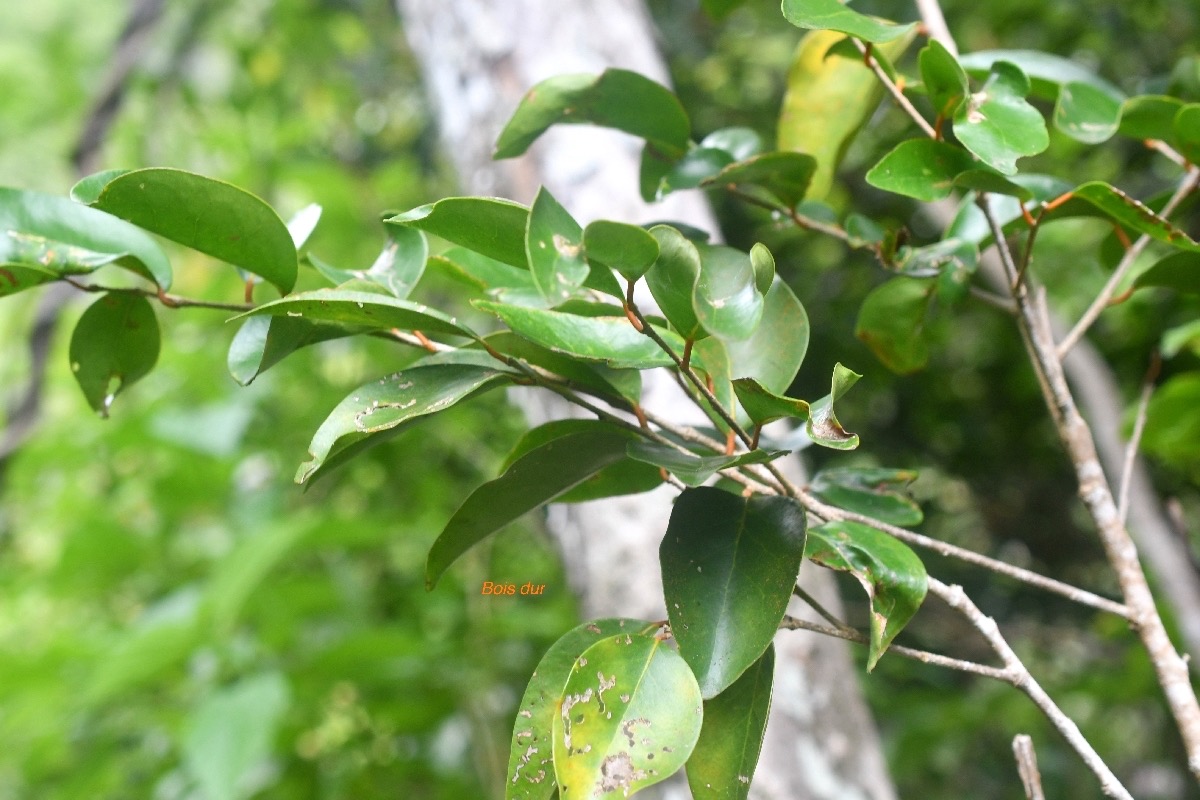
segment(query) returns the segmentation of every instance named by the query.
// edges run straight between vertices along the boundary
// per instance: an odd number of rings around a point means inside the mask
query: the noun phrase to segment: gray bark
[[[599,71],[610,65],[633,69],[667,84],[669,79],[653,38],[653,26],[640,0],[505,0],[397,0],[409,41],[422,67],[445,147],[467,193],[502,196],[528,203],[543,184],[583,223],[600,217],[638,222],[671,218],[715,232],[716,225],[701,194],[680,193],[651,208],[636,195],[641,142],[617,133],[583,126],[553,128],[523,158],[498,163],[491,160],[493,142],[527,88],[554,74]],[[854,667],[844,642],[799,632],[779,636],[773,712],[751,796],[762,800],[889,799],[894,797],[874,724],[860,694]],[[547,520],[561,547],[570,577],[588,617],[626,615],[649,619],[665,618],[656,548],[669,516],[672,489],[642,495],[553,508]],[[647,375],[645,405],[675,416],[681,405],[669,377]],[[530,393],[519,397],[532,423],[570,413],[560,399]],[[827,572],[803,573],[805,587],[836,609],[837,592]],[[678,780],[639,796],[688,798],[686,784]]]

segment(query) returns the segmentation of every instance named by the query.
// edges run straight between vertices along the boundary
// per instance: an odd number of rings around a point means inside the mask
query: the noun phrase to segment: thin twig
[[[1118,492],[1118,514],[1123,524],[1127,520],[1130,490],[1137,454],[1147,417],[1148,407],[1162,363],[1160,354],[1156,351],[1152,355],[1151,363],[1144,378],[1131,437],[1126,449]]]
[[[824,519],[858,522],[890,535],[909,544],[931,550],[939,554],[981,567],[1021,582],[1059,595],[1077,603],[1111,613],[1129,620],[1132,613],[1126,606],[1083,589],[949,543],[934,539],[898,526],[889,524],[865,515],[827,505],[806,492],[802,492],[799,500],[806,508]]]
[[[968,288],[971,296],[1014,317],[1017,313],[1016,306],[1011,299],[1006,298],[987,290],[976,286],[972,285]]]
[[[929,592],[965,616],[982,635],[1003,663],[1009,682],[1028,696],[1066,740],[1100,781],[1102,791],[1108,796],[1122,800],[1132,800],[1132,796],[1082,734],[1077,726],[1057,705],[1032,676],[1000,632],[995,620],[987,616],[973,603],[960,586],[949,586],[931,577],[928,582]]]
[[[173,308],[203,308],[239,312],[245,312],[253,310],[256,306],[252,304],[232,303],[194,299],[166,293],[142,287],[110,287],[99,285],[82,283],[65,277],[63,281],[80,291],[91,293],[133,293],[157,300],[165,306]]]
[[[1028,734],[1018,734],[1013,741],[1013,749],[1014,755],[1027,800],[1046,800],[1043,790],[1032,739]]]
[[[1057,346],[1057,355],[1059,360],[1063,359],[1083,336],[1111,301],[1116,292],[1117,287],[1122,283],[1138,258],[1151,241],[1149,234],[1142,234],[1125,252],[1107,282],[1075,325]],[[1200,167],[1193,166],[1187,172],[1174,193],[1158,214],[1163,218],[1167,218],[1186,197],[1200,185]]]
[[[887,653],[892,653],[925,663],[954,670],[984,676],[1011,684],[1011,677],[1006,670],[999,668],[950,657],[926,651],[893,644],[888,649]],[[869,645],[870,641],[867,636],[855,630],[827,626],[785,614],[778,628],[786,630],[806,630],[861,644]]]
[[[875,74],[900,107],[922,130],[929,137],[936,140],[938,136],[937,132],[931,124],[922,116],[878,62],[870,53],[867,47],[858,39],[851,37],[850,39],[863,55],[868,66]]]
[[[793,594],[802,600],[820,616],[836,628],[844,632],[857,633],[854,628],[848,625],[827,609],[826,609],[822,603],[805,590],[797,583],[793,588]]]

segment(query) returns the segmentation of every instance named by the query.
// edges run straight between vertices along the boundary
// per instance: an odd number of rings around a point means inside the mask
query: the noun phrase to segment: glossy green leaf
[[[445,269],[454,276],[485,292],[488,297],[503,303],[536,307],[545,307],[546,302],[534,283],[532,275],[527,268],[518,268],[463,247],[456,246],[430,258],[429,264]]]
[[[744,672],[739,679],[718,695],[704,701],[704,720],[699,739],[686,767],[689,786],[694,800],[746,800],[758,761],[771,705],[775,650],[772,643],[758,661]]]
[[[779,419],[791,418],[803,421],[808,419],[810,410],[807,402],[774,393],[764,387],[757,381],[751,378],[738,378],[733,381],[733,386],[742,408],[755,425],[763,425]]]
[[[626,223],[603,220],[597,220],[587,225],[583,233],[584,254],[589,263],[615,270],[628,280],[635,281],[646,272],[659,256],[659,243],[645,228]]]
[[[499,159],[520,156],[548,128],[557,123],[588,123],[620,130],[646,140],[647,144],[673,160],[683,155],[690,136],[690,122],[680,102],[669,89],[637,73],[620,69],[608,69],[599,75],[585,74],[560,75],[541,82],[529,91],[499,136],[494,156]]]
[[[86,309],[73,330],[69,351],[71,369],[90,406],[103,417],[107,417],[112,402],[119,393],[150,372],[157,360],[160,347],[160,332],[153,308],[145,297],[132,292],[111,292],[102,296]]]
[[[252,772],[263,767],[274,752],[274,737],[290,702],[290,692],[282,673],[272,672],[248,677],[229,687],[217,690],[203,699],[190,714],[183,731],[181,747],[183,766],[208,800],[242,800],[247,797],[245,785]]]
[[[708,333],[725,341],[744,341],[752,335],[762,318],[764,302],[762,293],[757,289],[755,269],[748,254],[734,248],[716,245],[697,245],[702,266],[692,294],[693,309],[700,324]]]
[[[810,413],[806,428],[808,435],[816,444],[834,449],[845,450],[856,449],[859,443],[858,435],[846,431],[836,416],[835,404],[862,376],[838,363],[834,367],[831,385],[831,393],[810,405]]]
[[[904,36],[914,29],[914,24],[901,25],[888,21],[864,15],[851,9],[837,0],[783,0],[782,8],[785,19],[795,26],[807,29],[838,31],[869,42],[878,43],[889,42]]]
[[[763,148],[762,137],[755,130],[745,127],[728,127],[713,131],[704,137],[700,143],[701,147],[723,150],[729,154],[732,160],[737,161],[748,159],[760,153]]]
[[[413,227],[485,256],[522,269],[528,269],[525,241],[530,210],[521,204],[502,199],[475,197],[452,197],[419,207],[384,220],[387,225]]]
[[[1174,135],[1173,124],[1176,115],[1184,105],[1184,101],[1173,97],[1156,95],[1131,97],[1123,103],[1119,131],[1122,135],[1141,140],[1170,140]]]
[[[1171,359],[1186,349],[1196,355],[1200,355],[1200,320],[1194,320],[1188,323],[1167,329],[1162,335],[1159,347],[1163,359]]]
[[[811,492],[826,503],[898,526],[913,526],[922,523],[923,513],[906,489],[918,476],[915,471],[877,468],[839,468],[819,471],[812,479],[808,487]]]
[[[582,502],[608,497],[640,493],[651,490],[662,484],[663,479],[658,469],[644,462],[629,458],[614,463],[602,469],[571,490],[556,498],[555,502],[564,503]],[[549,442],[570,434],[598,431],[609,433],[624,433],[631,444],[639,439],[636,433],[619,429],[607,422],[591,419],[564,419],[549,422],[531,429],[520,439],[506,458],[502,469],[506,469],[525,454]]]
[[[872,670],[893,639],[905,626],[920,607],[927,591],[927,577],[923,563],[908,546],[885,533],[859,523],[845,521],[827,523],[810,529],[805,552],[806,557],[828,568],[851,573],[863,587],[870,599],[870,639],[867,669]]]
[[[1029,79],[1019,68],[1009,62],[999,61],[992,65],[991,71],[979,91],[970,94],[954,116],[954,134],[964,146],[987,164],[1005,175],[1017,172],[1016,162],[1018,158],[1043,152],[1050,143],[1042,114],[1024,99],[1030,90]]]
[[[1122,108],[1122,100],[1088,83],[1068,82],[1061,86],[1053,114],[1054,126],[1072,138],[1088,144],[1098,144],[1111,138],[1118,130]]]
[[[1174,117],[1172,142],[1181,154],[1192,164],[1200,163],[1200,103],[1192,103],[1181,108]]]
[[[753,335],[744,341],[723,343],[731,363],[733,377],[754,379],[767,389],[777,394],[785,392],[796,376],[806,353],[810,336],[810,327],[807,313],[793,292],[781,278],[776,277],[764,299],[764,309],[762,319]]]
[[[796,152],[770,152],[730,164],[703,181],[701,185],[723,187],[755,187],[763,189],[786,208],[793,208],[804,198],[818,169],[818,162],[813,156]]]
[[[331,412],[315,433],[309,446],[310,460],[301,465],[296,476],[296,483],[304,483],[320,470],[327,471],[369,448],[398,434],[425,416],[436,413],[477,394],[511,381],[511,373],[476,365],[445,364],[413,367],[361,386],[345,397]]]
[[[1080,215],[1093,216],[1096,212],[1139,234],[1146,234],[1155,240],[1183,250],[1200,251],[1200,244],[1186,233],[1155,213],[1151,208],[1112,185],[1099,181],[1093,181],[1081,185],[1072,190],[1072,198],[1059,206],[1046,219],[1071,217]]]
[[[155,240],[143,230],[111,215],[66,199],[41,193],[0,187],[0,229],[9,235],[0,239],[0,262],[36,268],[57,267],[55,273],[89,272],[97,266],[115,260],[164,289],[171,286],[172,272],[167,257]],[[57,248],[77,248],[85,253],[83,260],[68,256],[65,261],[55,260],[50,254]],[[35,255],[29,260],[14,260],[24,246],[29,246]],[[98,262],[94,254],[105,254]],[[46,240],[37,247],[38,240]]]
[[[526,254],[535,285],[551,307],[561,304],[574,294],[587,277],[589,270],[582,253],[583,230],[565,208],[543,187],[539,191],[530,210],[526,236]]]
[[[667,778],[689,760],[702,726],[702,702],[696,681],[684,660],[657,636],[650,634],[620,634],[598,641],[576,659],[562,693],[562,698],[554,722],[554,762],[561,800],[591,800],[598,797],[625,797]]]
[[[1200,405],[1200,371],[1192,369],[1171,376],[1155,389],[1147,409],[1146,423],[1142,439],[1143,451],[1167,462],[1190,469],[1195,469],[1200,448],[1200,415],[1195,414]]]
[[[577,386],[586,388],[600,395],[623,399],[631,404],[640,403],[642,384],[640,371],[632,369],[616,369],[600,363],[585,362],[540,346],[509,331],[501,331],[485,337],[486,342],[499,353],[519,358],[532,365],[546,370]]]
[[[116,168],[98,172],[84,177],[78,181],[70,190],[70,198],[77,203],[91,205],[96,202],[104,188],[108,183],[117,177],[133,170],[126,168]]]
[[[830,49],[845,37],[832,31],[812,31],[802,38],[789,71],[786,92],[778,126],[777,141],[780,149],[808,154],[816,160],[816,168],[805,196],[822,201],[829,194],[835,173],[850,143],[878,106],[884,92],[883,87],[861,58],[826,57]],[[895,40],[875,46],[872,51],[886,58],[894,59],[902,55],[915,34],[910,31]]]
[[[686,490],[677,498],[660,550],[665,600],[673,633],[706,698],[718,695],[761,657],[772,640],[792,593],[805,545],[805,512],[790,498],[771,496],[742,497],[709,486]]]
[[[966,74],[953,54],[935,39],[931,39],[927,45],[919,53],[919,68],[925,88],[937,116],[942,119],[950,119],[969,92],[969,86]]]
[[[563,691],[577,658],[600,640],[623,633],[641,635],[646,627],[646,622],[625,618],[606,618],[583,623],[569,631],[557,640],[541,658],[521,698],[511,740],[504,800],[550,800],[557,788],[553,762],[553,728]]]
[[[1028,50],[988,50],[961,55],[958,61],[967,72],[978,77],[984,77],[991,71],[996,62],[1007,62],[1015,65],[1030,79],[1032,91],[1039,97],[1050,100],[1055,99],[1060,86],[1069,83],[1086,84],[1119,100],[1123,98],[1123,94],[1116,86],[1079,64],[1068,59],[1045,52]]]
[[[326,264],[308,253],[306,259],[327,278],[336,284],[341,285],[351,281],[365,281],[380,287],[397,299],[406,299],[422,276],[428,259],[428,244],[424,234],[419,229],[394,226],[388,226],[388,240],[372,265],[368,269],[350,270],[339,269]],[[528,272],[521,270],[527,277]]]
[[[674,365],[674,361],[649,337],[635,329],[625,316],[589,316],[480,301],[473,303],[482,310],[495,314],[516,333],[532,342],[553,352],[590,361],[600,362],[616,368],[646,369]],[[659,333],[677,354],[682,352],[684,343],[675,333],[660,329]]]
[[[1186,293],[1200,293],[1200,253],[1192,252],[1177,252],[1160,260],[1138,276],[1134,283],[1134,287],[1163,287]]]
[[[755,285],[758,292],[764,295],[768,292],[773,284],[776,272],[776,263],[773,255],[767,246],[761,243],[755,243],[750,250],[749,254],[755,278]]]
[[[928,359],[928,348],[923,334],[926,317],[935,286],[931,280],[901,276],[889,280],[870,292],[861,306],[856,324],[855,335],[868,346],[884,365],[898,374],[910,374],[924,367]]]
[[[686,485],[692,487],[700,486],[720,470],[734,468],[749,464],[763,463],[787,455],[788,451],[772,451],[760,449],[733,455],[689,455],[669,446],[653,442],[639,440],[630,443],[627,453],[635,460],[666,469]]]
[[[906,140],[898,145],[867,173],[866,181],[877,188],[929,202],[949,196],[955,187],[954,179],[960,174],[976,167],[977,163],[970,153],[963,149],[947,143],[924,138]]]
[[[315,323],[332,323],[357,326],[373,330],[420,330],[425,333],[437,333],[479,339],[478,335],[449,316],[426,306],[379,293],[338,288],[325,288],[295,294],[259,306],[235,319],[266,315],[299,318]]]
[[[249,385],[256,377],[296,350],[320,342],[352,335],[357,332],[355,328],[311,322],[305,319],[286,316],[264,316],[247,318],[232,340],[227,359],[227,367],[232,377],[243,386]]]
[[[660,248],[659,257],[645,274],[646,283],[660,309],[675,331],[687,339],[696,339],[706,334],[701,326],[692,302],[693,291],[700,275],[701,261],[697,245],[672,226],[658,225],[650,229]]]
[[[471,547],[530,511],[553,501],[600,471],[626,457],[627,433],[618,427],[568,433],[530,450],[511,464],[501,476],[477,488],[457,510],[430,549],[426,567],[426,586],[432,589],[447,568]]]
[[[668,194],[675,191],[696,188],[707,182],[733,161],[729,153],[721,149],[701,147],[692,147],[686,154],[667,169],[660,179],[655,194],[655,199],[660,200]]]
[[[254,195],[231,184],[186,171],[168,168],[148,168],[122,173],[105,184],[91,206],[126,220],[140,227],[257,275],[273,284],[285,295],[293,289],[297,274],[297,252],[290,233],[274,209]]]

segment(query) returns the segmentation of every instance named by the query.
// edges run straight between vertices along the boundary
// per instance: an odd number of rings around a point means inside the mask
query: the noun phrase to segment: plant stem
[[[142,287],[108,287],[99,285],[82,283],[70,278],[62,278],[64,282],[83,292],[96,293],[122,292],[142,295],[148,298],[157,300],[164,305],[173,308],[204,308],[240,312],[252,311],[256,306],[252,304],[236,303],[229,303],[188,298]]]

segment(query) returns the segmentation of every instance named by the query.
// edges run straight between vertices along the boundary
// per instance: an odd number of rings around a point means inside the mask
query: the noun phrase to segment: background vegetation
[[[530,522],[499,537],[428,595],[421,584],[422,555],[462,495],[495,471],[519,432],[519,420],[496,394],[450,412],[302,494],[290,481],[315,426],[344,393],[398,358],[391,350],[336,341],[300,352],[244,390],[225,377],[225,349],[234,331],[217,311],[160,313],[165,329],[161,363],[104,422],[90,414],[68,371],[65,336],[54,343],[42,428],[3,470],[0,518],[0,798],[453,798],[485,796],[501,773],[509,721],[522,685],[541,652],[575,617],[556,557]],[[438,159],[420,86],[389,0],[210,2],[173,3],[150,40],[100,166],[170,165],[200,171],[252,189],[287,213],[315,201],[326,209],[312,247],[341,263],[369,264],[382,240],[378,211],[412,207],[454,190]],[[862,458],[922,472],[914,488],[927,510],[926,532],[1092,587],[1111,589],[1092,538],[1080,532],[1069,466],[1060,454],[1018,342],[1003,319],[980,305],[935,328],[934,358],[925,374],[897,380],[852,335],[861,297],[884,277],[868,258],[812,236],[774,229],[771,219],[724,204],[719,211],[731,244],[769,243],[812,317],[814,339],[797,391],[819,397],[836,360],[867,374],[839,415],[867,443]],[[1034,595],[1015,602],[1000,581],[949,563],[936,565],[1015,631],[1025,659],[1115,767],[1138,797],[1192,797],[1196,791],[1167,765],[1181,762],[1148,662],[1118,623]],[[1015,796],[1008,741],[1017,730],[1034,733],[1051,795],[1089,781],[1032,708],[1008,688],[886,658],[865,682],[885,734],[901,797]],[[75,179],[69,157],[103,81],[127,5],[115,0],[47,0],[0,6],[0,184],[65,193]],[[1078,59],[1129,91],[1160,86],[1200,101],[1200,15],[1190,2],[1035,4],[943,3],[963,51],[1000,47],[1042,49]],[[776,4],[746,4],[716,23],[692,0],[651,2],[697,135],[739,123],[771,135],[798,30],[782,22]],[[1106,315],[1094,333],[1134,397],[1145,354],[1167,324],[1196,317],[1195,302],[1144,291]],[[1071,274],[1039,274],[1072,317],[1105,279],[1105,264],[1070,257],[1108,234],[1104,225],[1081,220],[1045,230],[1041,264],[1072,263]],[[902,135],[903,121],[882,113],[849,155],[834,205],[905,223],[918,237],[933,226],[903,201],[865,187],[861,151],[880,152]],[[1090,150],[1058,137],[1040,158],[1049,169],[1077,163],[1080,177],[1117,180],[1135,195],[1158,187],[1155,161],[1133,142]],[[1197,435],[1182,436],[1153,419],[1149,438],[1159,483],[1198,534]],[[0,386],[20,385],[28,369],[19,346],[37,306],[32,293],[0,303]],[[237,276],[181,251],[179,293],[200,296],[235,291]],[[934,649],[963,637],[957,619],[922,614],[906,641]],[[535,573],[548,591],[537,599],[479,597],[482,580],[523,582]],[[875,2],[856,6],[903,20],[915,16],[907,3]],[[1194,354],[1168,363],[1168,374],[1197,367]]]

